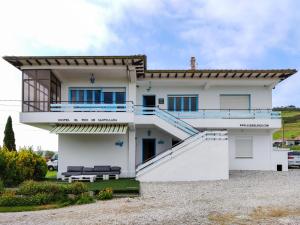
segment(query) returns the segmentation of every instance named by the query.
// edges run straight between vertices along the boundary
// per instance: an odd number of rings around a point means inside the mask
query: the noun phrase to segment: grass
[[[57,171],[49,171],[48,169],[48,171],[45,178],[48,179],[56,179],[57,175]]]
[[[114,193],[131,194],[139,194],[139,182],[132,178],[122,178],[118,180],[113,179],[109,180],[97,180],[96,182],[92,183],[88,182],[84,182],[88,187],[89,191],[94,191],[96,192],[105,188],[111,187],[113,189]],[[56,176],[57,172],[55,171],[48,171],[46,175],[46,180],[56,182],[63,182],[61,181],[56,180]]]
[[[287,139],[292,139],[297,137],[300,136],[300,111],[281,111],[282,119],[284,122],[284,138]],[[282,139],[282,128],[281,128],[273,134],[273,140]]]
[[[30,211],[34,211],[50,209],[60,208],[65,206],[64,204],[58,203],[54,203],[52,204],[43,205],[29,206],[22,206],[4,207],[0,206],[0,212],[17,212]]]

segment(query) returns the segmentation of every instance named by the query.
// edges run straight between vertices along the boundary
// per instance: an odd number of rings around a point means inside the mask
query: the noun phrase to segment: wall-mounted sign
[[[159,98],[158,101],[159,104],[164,104],[164,98]]]
[[[115,145],[121,147],[122,147],[124,142],[120,140],[116,142],[115,141]]]
[[[56,120],[58,121],[56,122],[116,122],[119,120],[115,118],[97,118],[99,119],[91,118],[92,119],[84,118],[76,119],[78,118],[73,119],[61,118]]]
[[[240,124],[240,127],[253,127],[251,128],[255,127],[253,128],[259,127],[257,128],[269,127],[269,124]]]
[[[158,143],[159,144],[164,144],[164,141],[163,140],[159,140]]]

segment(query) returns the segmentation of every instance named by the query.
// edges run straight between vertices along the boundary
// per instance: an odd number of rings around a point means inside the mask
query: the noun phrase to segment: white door
[[[220,95],[220,109],[250,109],[250,95]]]

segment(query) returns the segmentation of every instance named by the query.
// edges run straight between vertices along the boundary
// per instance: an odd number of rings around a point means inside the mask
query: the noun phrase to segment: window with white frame
[[[239,136],[235,138],[235,157],[238,158],[253,158],[253,138],[250,136]]]

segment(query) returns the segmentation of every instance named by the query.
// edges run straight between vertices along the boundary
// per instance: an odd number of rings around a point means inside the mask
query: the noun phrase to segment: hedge
[[[26,180],[32,179],[37,180],[44,178],[47,172],[47,165],[45,160],[40,156],[35,153],[30,149],[23,148],[18,151],[10,151],[3,147],[0,151],[0,178],[3,182],[5,186],[12,186],[17,185],[21,183]]]

